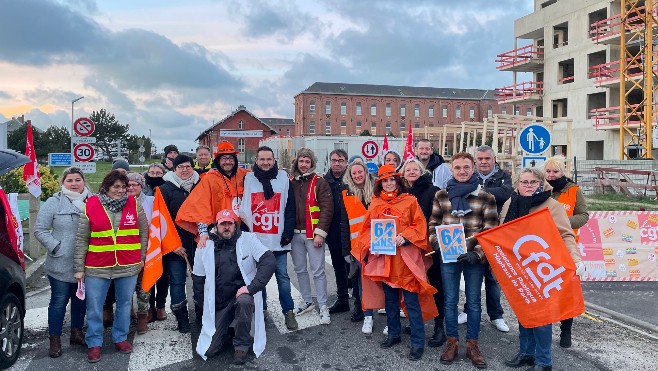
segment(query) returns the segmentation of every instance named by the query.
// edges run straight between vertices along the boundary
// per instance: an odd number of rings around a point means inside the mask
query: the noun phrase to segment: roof
[[[495,90],[473,89],[447,88],[423,87],[400,86],[384,85],[360,84],[332,83],[317,82],[298,94],[324,94],[347,95],[372,96],[406,97],[415,98],[461,99],[468,100],[482,100],[486,99],[495,100]]]
[[[199,134],[195,141],[199,141],[202,137],[210,132],[215,128],[220,125],[227,120],[238,114],[239,112],[243,111],[256,119],[268,128],[273,134],[277,134],[277,132],[272,126],[265,122],[261,119],[257,117],[249,111],[248,111],[244,105],[239,105],[237,109],[233,111],[233,112],[217,122],[213,123],[213,125]],[[284,120],[286,119],[281,119]]]
[[[23,123],[19,120],[15,118],[13,118],[3,123],[3,125],[7,125],[7,133],[11,133],[19,128],[23,125],[25,125],[25,123]],[[36,127],[32,122],[32,126],[33,130],[40,132],[44,131]]]
[[[270,126],[294,125],[294,121],[293,119],[283,118],[260,118],[260,120]]]

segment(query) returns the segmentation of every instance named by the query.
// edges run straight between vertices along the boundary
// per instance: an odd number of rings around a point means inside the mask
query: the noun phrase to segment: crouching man
[[[229,339],[229,328],[233,328],[234,364],[244,364],[247,360],[249,350],[253,340],[253,350],[257,358],[263,352],[266,342],[266,336],[261,291],[275,272],[276,260],[272,252],[252,233],[242,232],[237,227],[237,217],[232,210],[224,209],[216,215],[216,226],[210,230],[206,247],[197,249],[192,276],[193,280],[194,301],[203,308],[202,328],[197,343],[196,351],[204,360],[217,354]]]

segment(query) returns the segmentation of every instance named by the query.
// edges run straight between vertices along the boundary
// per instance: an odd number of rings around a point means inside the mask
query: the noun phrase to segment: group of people
[[[363,160],[338,148],[329,154],[330,169],[323,175],[316,173],[317,157],[309,148],[298,149],[289,173],[279,168],[271,147],[259,147],[251,172],[238,166],[237,152],[229,142],[221,142],[212,156],[210,147],[198,146],[195,159],[179,153],[175,146],[166,146],[162,164],[152,164],[144,174],[131,171],[126,161],[117,161],[95,195],[87,188],[82,170],[68,167],[61,177],[62,190],[46,201],[39,213],[35,236],[48,250],[45,268],[52,290],[49,312],[50,357],[61,356],[61,337],[66,305],[71,300],[71,343],[88,347],[88,362],[100,361],[104,325],[112,325],[112,339],[118,352],[130,353],[133,349],[128,339],[133,293],[137,293],[137,334],[148,332],[148,322],[166,319],[165,300],[169,294],[178,332],[190,332],[186,278],[191,270],[195,316],[201,330],[195,351],[204,359],[216,355],[229,340],[233,343],[235,364],[246,363],[250,349],[259,357],[265,347],[264,310],[267,306],[266,285],[274,275],[278,289],[278,298],[287,329],[298,330],[297,316],[316,314],[320,324],[330,325],[332,314],[351,311],[352,322],[363,322],[362,333],[372,334],[375,310],[386,314],[384,349],[400,344],[402,333],[410,333],[410,361],[422,358],[426,341],[424,322],[433,320],[433,332],[426,345],[443,348],[440,362],[451,365],[459,353],[458,324],[467,322],[466,355],[477,368],[486,368],[486,361],[478,346],[481,312],[481,284],[485,282],[487,314],[498,331],[509,332],[500,302],[501,290],[476,239],[467,238],[467,252],[459,256],[456,263],[443,262],[439,253],[435,226],[462,223],[466,238],[544,207],[548,207],[581,275],[585,271],[576,247],[577,231],[589,219],[583,193],[566,175],[562,158],[549,158],[543,169],[522,169],[514,181],[497,164],[491,147],[479,146],[474,153],[454,153],[450,165],[434,152],[428,139],[416,143],[417,157],[404,162],[394,150],[386,154],[377,174],[370,174]],[[161,194],[183,245],[163,257],[163,274],[149,293],[142,290],[141,281],[155,191]],[[541,369],[551,369],[551,325],[528,329],[520,325],[520,351],[506,364],[511,367],[530,366]],[[386,219],[395,223],[394,256],[371,252],[371,220]],[[324,250],[329,250],[336,280],[337,300],[329,306]],[[302,300],[294,304],[288,272],[288,252],[292,260]],[[571,346],[571,319],[562,322],[560,346]],[[464,277],[466,302],[462,314],[458,309],[460,277]],[[409,317],[409,327],[402,329],[400,317]],[[82,329],[85,315],[88,323],[85,335]],[[317,299],[312,298],[311,275]],[[350,286],[354,300],[350,308]]]

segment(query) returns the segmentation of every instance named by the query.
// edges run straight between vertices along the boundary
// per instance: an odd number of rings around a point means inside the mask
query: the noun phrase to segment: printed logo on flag
[[[465,241],[465,236],[464,229],[462,224],[451,224],[449,225],[441,225],[435,227],[441,255],[443,263],[453,263],[457,261],[457,257],[467,252]]]
[[[263,192],[253,192],[251,195],[251,210],[253,217],[253,233],[274,234],[278,234],[280,223],[280,200],[281,194],[277,191],[273,197],[268,200],[265,199]]]
[[[373,254],[396,255],[396,246],[394,240],[396,233],[396,225],[394,219],[371,219],[371,241],[370,252]]]

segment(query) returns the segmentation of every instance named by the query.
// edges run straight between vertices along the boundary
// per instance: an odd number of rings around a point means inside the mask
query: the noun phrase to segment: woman
[[[88,361],[92,363],[100,361],[103,338],[103,329],[102,314],[103,306],[110,283],[114,281],[116,302],[116,307],[112,329],[112,339],[117,350],[122,353],[131,353],[132,345],[127,339],[130,322],[131,301],[138,275],[142,268],[148,241],[148,223],[142,206],[138,204],[134,197],[127,194],[128,178],[123,171],[113,170],[104,177],[100,187],[99,194],[89,197],[78,226],[74,259],[75,280],[85,283],[87,306],[86,311],[88,326],[85,340],[88,347]]]
[[[405,162],[402,168],[402,172],[405,184],[410,194],[416,197],[426,221],[429,221],[432,213],[432,206],[435,195],[440,189],[432,184],[432,176],[418,159],[413,158]],[[432,254],[433,263],[427,271],[428,280],[437,291],[434,295],[434,301],[439,312],[438,316],[434,318],[434,331],[432,336],[428,342],[428,346],[433,347],[440,347],[445,343],[446,337],[444,327],[444,304],[445,300],[442,288],[442,281],[440,265],[441,261],[440,254]]]
[[[155,190],[154,189],[166,182],[162,179],[164,175],[165,171],[164,167],[160,164],[154,163],[149,166],[148,171],[144,174],[145,182],[145,186],[143,190],[143,193],[148,196],[154,196]]]
[[[363,308],[368,309],[381,308],[383,303],[386,310],[388,332],[386,340],[380,344],[380,348],[389,348],[401,342],[400,307],[400,300],[403,296],[411,328],[411,349],[408,358],[414,361],[421,359],[424,349],[424,340],[425,334],[423,321],[437,316],[438,312],[432,296],[437,291],[428,283],[424,253],[431,251],[427,238],[427,224],[416,198],[406,192],[401,176],[392,165],[383,165],[379,170],[373,192],[374,196],[366,214],[358,242],[357,258],[363,265],[362,281],[363,287]],[[394,221],[397,233],[393,239],[396,249],[395,255],[371,254],[371,219],[388,219]]]
[[[384,155],[384,165],[390,165],[394,167],[396,171],[400,170],[401,165],[401,157],[399,153],[397,151],[393,150],[388,150]]]
[[[577,266],[576,274],[580,275],[584,274],[584,266],[576,245],[574,234],[562,205],[558,202],[551,198],[551,187],[544,183],[544,175],[541,170],[534,168],[524,168],[517,176],[514,182],[515,191],[509,200],[505,202],[501,211],[500,218],[501,223],[511,221],[541,209],[548,208],[554,221],[571,256]],[[552,324],[531,328],[525,328],[519,322],[519,330],[520,350],[513,359],[504,363],[510,367],[535,366],[535,370],[552,370],[551,349]]]
[[[357,160],[347,167],[343,180],[343,188],[341,192],[341,206],[339,211],[341,215],[340,229],[341,233],[341,244],[343,248],[343,255],[350,266],[350,277],[353,289],[354,307],[351,317],[352,322],[364,321],[362,328],[363,334],[371,334],[373,326],[373,313],[371,309],[363,311],[361,300],[361,279],[359,265],[352,254],[358,254],[358,235],[362,226],[362,221],[372,200],[374,179],[369,173],[363,161]]]
[[[191,329],[188,314],[185,287],[188,265],[193,266],[196,247],[193,234],[176,225],[176,229],[183,245],[172,253],[163,256],[163,264],[167,272],[171,298],[171,309],[177,320],[179,333],[189,333]],[[164,176],[165,183],[159,187],[172,220],[175,220],[181,206],[199,180],[199,174],[193,170],[194,163],[192,159],[185,155],[180,155],[173,160],[173,171],[167,172]]]
[[[86,346],[82,330],[86,308],[86,303],[75,295],[77,288],[77,282],[73,274],[73,259],[75,247],[75,235],[86,199],[92,195],[85,185],[85,178],[83,173],[78,167],[69,167],[64,170],[61,180],[61,191],[56,193],[42,205],[38,214],[34,234],[36,238],[48,251],[45,263],[45,271],[50,283],[51,295],[48,311],[48,319],[50,342],[49,356],[53,358],[61,356],[61,335],[67,304],[71,300],[71,326],[70,345],[74,344]]]
[[[569,219],[570,225],[573,230],[578,244],[579,236],[578,230],[588,222],[589,217],[586,200],[584,195],[578,186],[570,179],[565,176],[564,158],[557,156],[548,159],[544,164],[544,170],[547,182],[553,187],[551,197],[563,205]],[[560,346],[564,348],[571,348],[571,333],[573,322],[573,318],[561,321]]]

